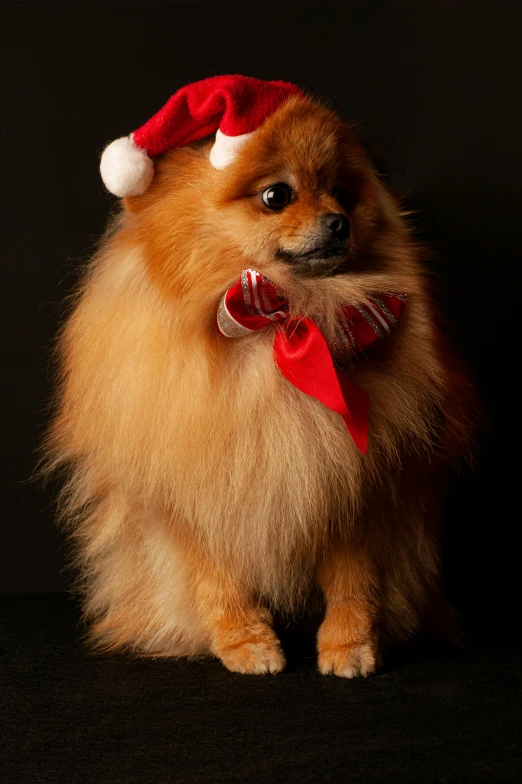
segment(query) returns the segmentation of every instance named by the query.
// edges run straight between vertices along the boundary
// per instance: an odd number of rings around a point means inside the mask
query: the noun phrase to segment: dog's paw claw
[[[380,665],[380,661],[372,648],[369,644],[364,644],[360,645],[354,645],[338,646],[324,649],[319,652],[318,665],[320,673],[324,675],[334,675],[346,678],[354,678],[360,676],[366,677],[376,671]]]
[[[226,668],[233,672],[244,674],[277,674],[285,668],[286,662],[278,641],[252,640],[228,650],[220,652],[219,657]]]

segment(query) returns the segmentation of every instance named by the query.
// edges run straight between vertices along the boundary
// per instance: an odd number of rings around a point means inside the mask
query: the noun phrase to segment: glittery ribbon
[[[288,381],[302,392],[315,398],[342,417],[358,449],[364,454],[367,449],[370,401],[367,394],[350,377],[348,373],[335,366],[330,347],[315,323],[310,318],[290,318],[286,299],[280,295],[272,282],[255,270],[245,269],[241,274],[239,281],[225,293],[218,306],[217,321],[218,332],[225,338],[238,338],[270,325],[281,323],[274,336],[274,358],[279,369]],[[338,324],[333,356],[354,357],[388,335],[402,316],[406,302],[406,294],[370,291],[365,302],[346,305]]]

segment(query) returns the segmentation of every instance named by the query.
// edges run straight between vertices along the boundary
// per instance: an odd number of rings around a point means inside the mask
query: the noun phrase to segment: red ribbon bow
[[[275,330],[274,353],[277,366],[288,381],[302,392],[317,399],[325,406],[341,415],[358,449],[365,455],[367,449],[370,400],[367,394],[346,373],[335,367],[328,343],[315,323],[309,318],[289,318],[287,302],[268,279],[254,270],[246,269],[241,274],[239,281],[225,293],[218,307],[217,324],[219,333],[226,338],[240,337],[277,322],[285,322],[285,328]],[[398,293],[371,292],[365,302],[345,306],[336,337],[336,349],[341,349],[345,356],[355,356],[389,334],[403,314],[406,302],[406,295]]]

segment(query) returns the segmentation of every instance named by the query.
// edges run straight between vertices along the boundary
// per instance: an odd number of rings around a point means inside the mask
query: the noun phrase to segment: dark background
[[[52,488],[43,489],[29,479],[50,396],[49,350],[68,294],[103,228],[115,202],[104,190],[98,174],[98,157],[105,143],[140,126],[182,85],[211,75],[237,72],[261,78],[289,80],[328,100],[345,119],[358,121],[360,134],[391,183],[407,197],[418,233],[432,248],[431,266],[437,271],[442,305],[453,326],[453,339],[470,367],[492,427],[482,434],[478,470],[456,482],[446,517],[445,568],[448,590],[470,633],[483,639],[513,637],[521,633],[510,618],[519,613],[518,541],[520,522],[520,380],[520,260],[522,145],[521,54],[522,5],[515,3],[375,2],[59,3],[2,3],[0,61],[2,80],[2,226],[3,360],[5,434],[1,446],[2,505],[0,590],[19,593],[60,591],[67,587],[63,540],[53,525]]]

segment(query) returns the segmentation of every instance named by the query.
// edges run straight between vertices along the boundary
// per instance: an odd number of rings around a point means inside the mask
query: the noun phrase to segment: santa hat
[[[151,183],[154,173],[153,159],[176,147],[181,147],[216,132],[215,141],[210,153],[210,164],[217,169],[223,169],[233,161],[239,149],[275,110],[291,96],[305,97],[295,85],[280,81],[265,81],[238,75],[214,76],[179,89],[152,118],[132,134],[115,140],[106,147],[101,157],[100,170],[103,181],[109,191],[119,197],[136,196],[144,193]]]

